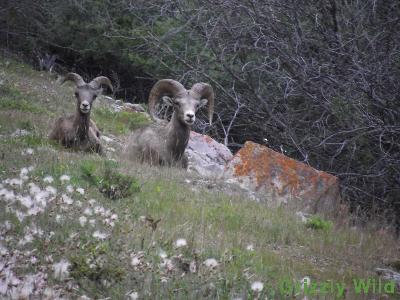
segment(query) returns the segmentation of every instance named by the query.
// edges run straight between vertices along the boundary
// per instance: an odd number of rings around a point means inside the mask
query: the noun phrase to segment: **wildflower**
[[[133,266],[137,266],[139,265],[141,261],[139,257],[137,256],[135,256],[131,258],[131,265]]]
[[[95,219],[91,219],[90,218],[89,223],[93,228],[95,225],[95,221],[96,223]]]
[[[70,176],[65,174],[61,176],[60,175],[60,180],[63,184],[65,181],[70,181]]]
[[[58,214],[57,214],[55,218],[55,221],[60,224],[62,221],[62,216]]]
[[[34,150],[32,148],[28,148],[22,151],[21,152],[22,155],[32,155],[34,154]]]
[[[56,263],[53,264],[54,276],[56,279],[63,280],[69,276],[69,272],[68,269],[70,265],[70,264],[66,259],[62,259],[60,262]]]
[[[110,218],[112,220],[117,220],[118,219],[118,215],[116,214],[112,214]]]
[[[211,269],[216,268],[219,264],[216,259],[212,258],[209,258],[207,259],[203,262],[205,266]]]
[[[129,300],[137,300],[139,297],[138,293],[134,291],[131,292],[127,295]]]
[[[99,231],[95,231],[92,236],[95,238],[99,239],[100,240],[104,240],[106,239],[108,235],[105,233],[103,233]]]
[[[77,188],[76,191],[82,195],[84,195],[85,192],[83,188]]]
[[[256,281],[251,284],[251,289],[255,292],[260,292],[262,291],[264,287],[263,283],[259,281]]]
[[[246,246],[246,250],[250,251],[254,251],[254,246],[251,244],[250,244]]]
[[[54,181],[53,177],[51,176],[46,176],[45,178],[44,176],[43,182],[48,183],[53,183]]]
[[[74,191],[74,189],[72,185],[68,185],[66,188],[67,192],[69,193],[73,193]]]
[[[70,205],[74,202],[73,201],[70,197],[65,194],[62,194],[62,198],[63,202],[64,203],[68,205]]]
[[[84,227],[85,223],[86,225],[87,219],[85,216],[81,216],[80,218],[79,216],[79,222],[82,227]]]
[[[168,257],[166,252],[164,250],[160,250],[159,253],[159,257],[163,259],[167,258]]]
[[[183,247],[187,246],[187,241],[185,239],[181,238],[177,240],[176,240],[175,244],[177,248]]]
[[[91,208],[86,208],[83,213],[88,216],[91,216],[93,213]]]
[[[47,192],[53,195],[56,195],[57,193],[57,189],[51,186],[47,186],[45,189]]]

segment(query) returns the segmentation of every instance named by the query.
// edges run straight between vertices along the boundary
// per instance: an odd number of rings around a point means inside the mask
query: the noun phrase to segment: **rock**
[[[123,106],[124,104],[125,103],[121,100],[115,100],[114,104],[118,106]]]
[[[221,175],[224,170],[226,162],[232,158],[232,154],[228,148],[222,144],[214,140],[210,136],[204,135],[191,131],[186,153],[188,155],[189,163],[189,170],[194,171],[198,173],[203,176],[210,177],[217,177]]]
[[[384,268],[377,268],[376,267],[375,272],[384,279],[387,280],[393,280],[395,283],[397,287],[396,290],[399,290],[400,288],[400,273],[394,271],[390,269]]]
[[[306,212],[313,213],[322,212],[327,215],[332,215],[342,214],[344,211],[341,206],[341,200],[338,181],[336,177],[325,172],[319,171],[303,163],[297,161],[261,145],[248,141],[241,150],[239,150],[233,158],[227,165],[223,177],[230,182],[236,182],[243,188],[262,194],[265,201],[273,205],[280,205],[285,204],[299,208]]]
[[[19,137],[26,136],[31,134],[30,132],[24,129],[16,129],[16,131],[10,135],[12,136],[10,137]]]
[[[124,103],[124,108],[134,110],[132,111],[139,112],[145,112],[145,110],[141,104],[137,104],[126,102],[128,103]]]

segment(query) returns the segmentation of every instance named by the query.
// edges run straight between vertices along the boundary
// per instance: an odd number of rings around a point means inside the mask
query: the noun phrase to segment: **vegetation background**
[[[151,87],[158,78],[173,78],[187,85],[204,80],[214,86],[217,95],[215,124],[210,126],[200,120],[196,126],[196,130],[209,134],[235,151],[247,140],[252,140],[270,147],[321,170],[327,171],[341,178],[343,195],[351,204],[352,210],[364,215],[382,215],[386,222],[400,224],[400,135],[400,3],[396,1],[372,0],[324,0],[320,1],[268,0],[137,1],[123,0],[110,1],[106,0],[3,0],[0,9],[0,45],[8,51],[21,53],[34,64],[43,68],[52,66],[60,72],[73,70],[91,77],[102,74],[112,78],[117,87],[116,96],[128,101],[145,102]]]

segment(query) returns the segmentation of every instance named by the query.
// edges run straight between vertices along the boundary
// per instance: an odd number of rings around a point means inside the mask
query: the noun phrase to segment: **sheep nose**
[[[87,103],[82,103],[83,107],[88,107],[89,104]]]
[[[186,116],[191,119],[193,119],[194,115],[195,114],[187,113]]]

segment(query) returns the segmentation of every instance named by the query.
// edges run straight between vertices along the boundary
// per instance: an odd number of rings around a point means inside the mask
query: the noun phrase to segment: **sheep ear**
[[[199,105],[198,109],[199,108],[203,108],[202,107],[207,105],[208,101],[208,99],[201,99]]]
[[[172,98],[167,96],[163,96],[162,98],[163,102],[169,106],[172,106],[173,104],[173,102]]]

